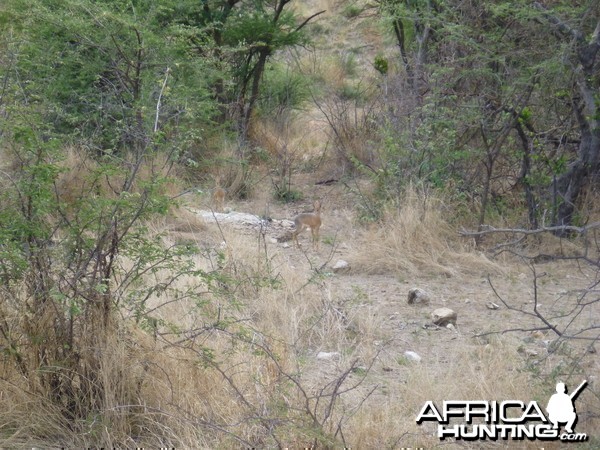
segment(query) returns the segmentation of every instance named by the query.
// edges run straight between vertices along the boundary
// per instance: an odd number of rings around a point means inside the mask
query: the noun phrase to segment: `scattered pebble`
[[[417,352],[410,351],[406,351],[405,350],[404,355],[407,359],[412,361],[419,362],[422,360],[421,356],[416,353]]]
[[[322,360],[326,360],[339,359],[342,355],[338,352],[319,352],[317,355],[317,359]]]
[[[334,273],[345,272],[350,270],[350,266],[348,262],[344,260],[339,260],[332,266],[332,271],[333,269]]]

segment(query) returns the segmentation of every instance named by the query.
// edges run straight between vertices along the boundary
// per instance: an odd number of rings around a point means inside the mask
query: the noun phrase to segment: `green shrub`
[[[267,117],[276,117],[286,112],[301,109],[306,101],[310,98],[309,81],[307,77],[295,71],[292,71],[279,65],[271,65],[265,72],[263,84],[263,88],[258,107],[260,115]]]

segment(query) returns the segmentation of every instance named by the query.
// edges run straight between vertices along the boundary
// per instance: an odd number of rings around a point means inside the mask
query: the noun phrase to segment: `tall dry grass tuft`
[[[70,208],[80,199],[85,197],[98,195],[100,189],[104,190],[108,187],[104,181],[98,184],[94,178],[93,173],[98,170],[98,164],[84,149],[73,147],[68,147],[64,149],[64,158],[58,164],[61,170],[55,182],[56,196]]]
[[[468,340],[459,338],[443,349],[430,349],[422,363],[405,362],[406,366],[395,382],[387,382],[383,391],[368,399],[358,413],[350,419],[349,427],[352,431],[348,438],[356,448],[433,448],[440,445],[436,425],[428,422],[417,425],[415,419],[427,401],[434,401],[440,408],[444,400],[521,400],[525,402],[533,401],[532,394],[542,391],[539,385],[532,386],[530,374],[525,371],[513,369],[522,365],[514,340],[502,339],[483,346],[477,346]],[[474,442],[471,447],[467,441],[455,447],[449,441],[446,448],[481,448],[482,442]]]
[[[252,158],[257,155],[249,151],[250,147],[233,140],[223,138],[214,144],[218,149],[218,154],[211,159],[206,159],[211,164],[205,168],[211,173],[211,180],[219,178],[221,185],[227,192],[228,198],[239,198],[243,199],[251,197],[253,185],[253,167],[250,163]],[[211,189],[214,183],[211,181]]]
[[[124,181],[129,175],[129,171],[133,166],[132,155],[124,155],[122,159],[123,170],[119,172],[115,170],[103,170],[102,163],[95,159],[85,148],[68,147],[63,150],[63,156],[60,161],[56,161],[60,171],[55,182],[56,194],[66,205],[73,205],[77,200],[91,196],[100,196],[113,198],[119,194],[125,185]],[[182,190],[176,167],[170,159],[169,155],[158,153],[149,156],[142,161],[137,171],[136,177],[130,191],[134,193],[140,193],[147,188],[148,183],[157,179],[161,180],[160,186],[161,194],[171,197],[177,196]]]
[[[0,367],[0,389],[3,405],[0,417],[2,428],[0,435],[0,448],[31,448],[152,447],[205,448],[209,446],[197,426],[179,410],[179,405],[185,404],[186,396],[180,397],[178,393],[187,391],[187,378],[178,378],[175,359],[166,364],[162,353],[150,336],[134,328],[109,330],[101,335],[90,331],[85,344],[81,346],[80,362],[71,373],[36,360],[42,355],[43,347],[50,348],[50,343],[41,343],[39,348],[20,347],[21,372],[14,370],[14,365],[5,364]],[[72,377],[71,392],[54,392],[61,378]],[[17,323],[6,324],[14,332],[18,332]],[[45,372],[46,378],[36,378],[36,372]],[[195,411],[199,416],[203,412],[196,407]],[[65,361],[65,365],[73,363]]]
[[[473,250],[467,241],[460,240],[456,230],[451,227],[445,217],[451,210],[438,195],[420,192],[410,185],[406,190],[402,203],[396,208],[387,210],[382,221],[363,231],[352,256],[353,266],[357,270],[371,274],[395,273],[403,275],[413,275],[420,272],[435,273],[451,276],[457,273],[480,273],[486,271],[499,272],[501,268],[480,253]]]
[[[180,206],[178,207],[171,207],[168,213],[165,215],[154,219],[148,223],[148,227],[155,233],[163,233],[168,232],[174,235],[177,233],[200,233],[206,231],[207,227],[206,224],[202,218],[188,209],[184,206]]]

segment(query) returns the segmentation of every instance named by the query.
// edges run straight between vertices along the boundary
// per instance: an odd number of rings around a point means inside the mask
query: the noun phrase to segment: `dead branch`
[[[584,234],[593,229],[600,228],[600,222],[594,222],[594,223],[581,227],[569,225],[543,227],[531,230],[518,228],[495,228],[491,226],[485,226],[485,229],[478,231],[473,231],[463,230],[459,231],[459,235],[462,237],[478,237],[490,234],[507,233],[529,235],[534,235],[544,233],[554,233],[558,231],[565,232],[574,232],[580,234]]]
[[[316,13],[307,18],[304,22],[297,27],[295,31],[296,32],[300,31],[304,26],[308,24],[309,21],[318,16],[326,12],[326,10],[322,10],[322,11]]]
[[[586,336],[600,329],[600,325],[591,325],[569,332],[569,328],[573,325],[575,319],[588,307],[599,302],[600,298],[582,302],[583,298],[589,293],[595,292],[595,288],[600,282],[595,282],[587,289],[582,290],[581,298],[577,302],[570,310],[560,314],[549,317],[539,309],[539,293],[538,280],[546,275],[546,273],[537,273],[534,263],[529,265],[533,277],[532,281],[533,291],[533,308],[529,309],[514,306],[504,299],[496,289],[490,277],[488,275],[487,280],[493,293],[500,302],[510,311],[536,318],[542,325],[526,328],[518,327],[476,334],[475,337],[481,337],[491,335],[515,332],[530,332],[539,330],[544,331],[551,330],[557,337],[557,339],[568,340],[578,340],[589,341],[594,343],[600,339],[600,334],[593,336]],[[552,322],[561,317],[570,317],[569,322],[561,326],[554,325]]]

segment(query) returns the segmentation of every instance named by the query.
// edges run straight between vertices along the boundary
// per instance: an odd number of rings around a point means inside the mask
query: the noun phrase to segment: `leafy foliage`
[[[587,170],[576,170],[589,147],[595,156],[600,152],[592,137],[584,144],[577,136],[586,137],[586,128],[595,126],[576,111],[585,104],[589,110],[596,110],[595,103],[587,93],[597,88],[598,77],[580,78],[585,66],[597,67],[598,59],[590,58],[585,64],[576,45],[598,45],[582,36],[591,36],[598,20],[598,7],[587,2],[574,6],[567,2],[554,2],[549,10],[537,3],[495,1],[474,5],[461,2],[427,1],[379,1],[383,16],[394,32],[400,49],[400,62],[407,75],[406,89],[396,92],[395,106],[389,109],[387,123],[398,124],[398,136],[404,136],[415,155],[406,170],[411,174],[426,175],[434,184],[442,185],[449,179],[459,180],[461,188],[480,198],[479,224],[483,224],[492,199],[498,199],[519,189],[523,189],[523,202],[527,207],[530,225],[534,226],[550,210],[553,222],[568,222]],[[579,35],[580,44],[576,44],[567,37]],[[597,162],[589,166],[597,174]],[[416,106],[419,114],[411,114]]]
[[[2,94],[0,98],[0,130],[3,140],[0,156],[10,169],[0,173],[0,333],[5,364],[29,384],[27,393],[51,407],[76,433],[111,446],[113,437],[101,436],[106,425],[121,444],[150,428],[132,407],[115,420],[114,406],[138,404],[148,371],[147,363],[132,362],[133,376],[122,377],[110,371],[116,341],[129,339],[139,328],[156,337],[159,330],[181,336],[180,324],[167,324],[155,311],[164,304],[183,301],[199,314],[220,316],[222,309],[207,302],[208,292],[230,301],[232,311],[240,306],[232,291],[244,284],[227,272],[223,252],[216,258],[214,272],[199,270],[196,259],[200,251],[195,243],[170,243],[147,226],[176,207],[167,190],[175,163],[233,118],[248,123],[257,100],[267,59],[277,50],[304,41],[294,14],[284,10],[287,0],[274,5],[265,1],[149,2],[66,0],[55,2],[17,0],[0,8]],[[295,98],[276,92],[262,105],[265,115],[278,104],[284,109],[303,100],[300,80],[292,88]],[[214,326],[242,339],[247,331],[226,313]],[[206,366],[221,371],[214,349],[194,344]],[[267,286],[277,288],[277,279],[264,276],[251,278],[251,289]],[[243,107],[233,114],[226,114],[230,103]],[[273,80],[274,89],[288,90]]]
[[[275,118],[284,118],[289,115],[292,111],[301,109],[310,96],[309,83],[309,79],[302,74],[296,73],[277,64],[268,66],[265,72],[264,79],[264,86],[259,101],[259,113],[263,116]]]
[[[188,59],[188,35],[174,22],[165,27],[165,7],[156,7],[150,2],[142,2],[134,6],[128,2],[105,2],[63,1],[50,7],[44,2],[13,2],[7,14],[21,31],[21,38],[15,50],[19,55],[12,72],[28,82],[12,93],[15,101],[38,104],[46,114],[45,120],[53,125],[54,132],[74,140],[81,141],[101,152],[114,152],[126,147],[146,145],[149,139],[149,131],[155,128],[157,103],[163,81],[169,75],[166,91],[162,92],[158,121],[164,133],[173,133],[173,126],[185,123],[209,123],[215,110],[210,101],[208,67],[204,61]]]

